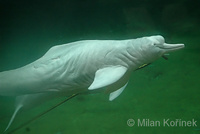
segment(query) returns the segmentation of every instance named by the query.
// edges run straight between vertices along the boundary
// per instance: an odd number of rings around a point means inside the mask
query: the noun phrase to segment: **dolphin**
[[[6,129],[8,129],[17,113],[22,108],[28,107],[39,104],[35,102],[43,102],[61,96],[66,96],[74,94],[87,93],[92,93],[105,91],[110,93],[109,100],[111,101],[118,97],[123,91],[126,88],[131,72],[138,69],[142,65],[151,63],[160,57],[167,53],[184,48],[184,44],[167,44],[162,36],[159,35],[153,36],[124,40],[86,40],[55,46],[51,48],[39,59],[27,65],[20,68],[8,71],[0,72],[0,95],[11,96],[16,96],[16,106],[15,111]]]

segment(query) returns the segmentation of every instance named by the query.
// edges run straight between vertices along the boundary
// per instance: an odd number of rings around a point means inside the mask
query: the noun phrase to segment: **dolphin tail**
[[[24,105],[18,105],[15,110],[6,128],[4,132],[6,132],[9,128],[13,122],[16,116],[16,115],[23,106]]]

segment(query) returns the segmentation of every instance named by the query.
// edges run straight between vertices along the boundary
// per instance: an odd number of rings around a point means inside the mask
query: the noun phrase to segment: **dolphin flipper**
[[[51,100],[59,96],[65,95],[62,93],[63,94],[55,93],[39,93],[37,94],[29,94],[25,95],[17,96],[15,102],[15,110],[6,128],[4,132],[7,131],[12,124],[14,120],[17,115],[17,113],[21,110],[25,110],[36,107],[37,106],[40,104],[41,104],[46,100]]]
[[[118,97],[123,91],[126,87],[128,83],[128,81],[124,86],[117,90],[111,93],[110,93],[109,97],[109,101],[111,101]]]
[[[9,126],[10,127],[14,120],[16,116],[19,111],[23,106],[24,105],[17,105],[17,107],[16,107],[14,112],[6,128],[4,132],[8,130]]]
[[[93,90],[105,87],[114,83],[120,79],[124,75],[127,70],[127,68],[123,66],[109,66],[111,67],[106,67],[98,70],[96,71],[94,80],[93,82],[88,89],[91,90]]]

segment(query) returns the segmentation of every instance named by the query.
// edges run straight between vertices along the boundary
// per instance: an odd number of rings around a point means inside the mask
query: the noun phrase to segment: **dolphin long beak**
[[[184,44],[169,44],[165,43],[161,46],[158,46],[166,52],[164,53],[166,53],[177,50],[184,48]]]

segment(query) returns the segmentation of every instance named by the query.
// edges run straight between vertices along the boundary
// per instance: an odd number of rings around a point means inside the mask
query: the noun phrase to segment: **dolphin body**
[[[123,91],[128,83],[131,72],[135,70],[142,65],[145,64],[151,63],[166,53],[180,49],[184,47],[184,44],[167,44],[162,36],[158,35],[159,36],[154,36],[125,40],[90,40],[80,41],[52,47],[46,54],[39,59],[23,67],[14,70],[6,71],[0,73],[0,95],[11,96],[16,96],[16,106],[15,111],[6,129],[7,130],[13,121],[17,113],[21,108],[25,108],[36,105],[42,102],[61,96],[66,96],[79,93],[92,93],[95,91],[99,91],[106,90],[106,92],[110,93],[109,100],[111,101],[118,97]]]

